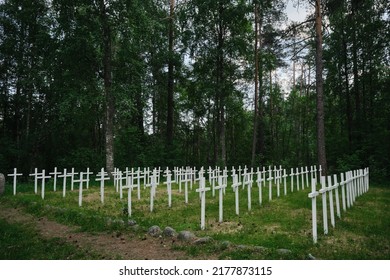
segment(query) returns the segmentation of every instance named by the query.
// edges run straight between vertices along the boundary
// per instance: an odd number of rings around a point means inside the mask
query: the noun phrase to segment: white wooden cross
[[[113,177],[114,181],[114,186],[116,190],[117,193],[119,190],[119,178],[120,172],[119,168],[114,168],[114,171],[112,172],[111,173]]]
[[[86,175],[86,188],[89,189],[89,184],[90,180],[89,176],[93,174],[93,172],[91,172],[89,167],[88,166],[87,170],[88,171],[83,173]]]
[[[273,173],[274,178],[273,176],[274,182],[275,185],[277,182],[277,168],[275,164],[274,168]]]
[[[172,194],[171,187],[172,183],[171,179],[172,175],[170,171],[167,166],[164,177],[166,177],[166,182],[163,183],[167,185],[168,201],[168,207],[171,208],[171,204],[172,204],[171,200]]]
[[[30,176],[34,176],[34,193],[37,194],[38,190],[37,186],[38,182],[38,179],[40,179],[42,175],[42,173],[38,173],[38,169],[36,167],[34,173],[28,175]]]
[[[306,186],[309,186],[309,182],[308,173],[309,173],[308,168],[309,167],[305,166],[305,170],[306,182]]]
[[[257,174],[257,178],[256,182],[258,187],[259,193],[259,205],[262,205],[262,181],[263,183],[262,173],[258,168],[256,174]]]
[[[328,177],[328,186],[327,188],[329,192],[329,201],[330,215],[331,223],[332,227],[335,227],[334,207],[333,192],[332,183],[332,179],[330,175]]]
[[[323,217],[323,220],[324,234],[328,234],[328,227],[327,208],[327,197],[326,192],[327,194],[326,181],[326,177],[324,176],[320,176],[321,180],[321,188],[319,191],[319,192],[322,196]]]
[[[182,168],[181,167],[178,171],[178,177],[179,193],[183,192],[182,191],[182,184],[181,186],[183,177],[183,172],[184,172]]]
[[[71,175],[71,190],[72,192],[74,188],[74,184],[75,178],[74,180],[74,175],[76,175],[78,174],[74,172],[74,168],[72,168],[70,173],[67,173]]]
[[[150,177],[150,184],[147,184],[146,187],[150,187],[150,212],[153,212],[154,204],[155,189],[157,186],[156,179],[156,175],[154,174],[153,173]]]
[[[308,197],[312,199],[312,228],[313,242],[316,243],[317,243],[317,214],[316,203],[316,199],[319,194],[316,189],[316,181],[313,177],[312,180],[312,184],[311,193],[308,194]]]
[[[291,168],[290,174],[291,178],[290,182],[291,186],[290,185],[291,189],[291,193],[293,192],[294,186],[294,176],[295,176],[294,172],[294,168]]]
[[[241,166],[239,166],[238,171],[239,178],[238,176],[239,182],[241,182],[242,178],[241,180],[242,177],[241,176],[242,172],[241,174],[242,171]]]
[[[301,167],[301,177],[302,181],[301,179],[302,185],[302,190],[305,188],[304,183],[304,178],[305,172],[303,167]]]
[[[250,174],[249,173],[245,173],[243,177],[243,184],[242,182],[243,188],[247,187],[248,205],[248,211],[252,210],[251,209],[251,192],[253,181]]]
[[[287,193],[287,186],[286,179],[288,176],[286,170],[287,169],[283,169],[283,176],[282,176],[284,180],[283,187],[284,185],[284,194],[286,197]]]
[[[280,183],[281,173],[280,175],[281,169],[277,169],[276,171],[275,169],[275,178],[277,186],[277,197],[280,197]]]
[[[63,174],[57,176],[60,178],[63,178],[63,197],[65,197],[66,193],[66,179],[67,177],[71,177],[72,175],[69,173],[67,173],[67,169],[65,168],[63,172]]]
[[[8,176],[13,177],[13,195],[16,195],[16,188],[17,176],[21,176],[24,174],[20,173],[17,173],[17,168],[14,168],[14,172],[12,174],[8,174]]]
[[[217,171],[215,170],[211,170],[211,173],[209,173],[209,180],[211,183],[212,191],[212,195],[214,198],[215,194],[215,185],[217,177],[215,172]]]
[[[102,204],[104,204],[104,192],[105,192],[104,188],[105,186],[104,181],[109,180],[110,180],[110,177],[105,177],[108,176],[108,172],[104,171],[104,168],[101,168],[101,170],[97,175],[96,181],[100,181],[100,199]]]
[[[336,207],[336,212],[338,217],[341,218],[340,206],[339,195],[339,185],[338,181],[337,176],[335,173],[333,176],[333,183],[334,183],[333,187],[335,190]]]
[[[205,217],[206,191],[208,191],[211,189],[205,187],[205,179],[204,177],[200,177],[199,188],[195,191],[200,193],[201,201],[201,229],[204,230],[205,228]]]
[[[300,190],[299,175],[300,175],[298,166],[296,169],[296,175],[295,173],[296,177],[297,189],[298,192]]]
[[[189,170],[185,170],[183,175],[184,177],[185,178],[181,181],[184,182],[184,188],[185,200],[185,204],[188,204],[188,184],[191,180],[190,178],[190,174]]]
[[[231,187],[232,187],[235,194],[235,206],[236,214],[239,215],[239,187],[241,184],[242,183],[238,181],[238,176],[237,174],[233,174],[232,177],[232,183]]]
[[[41,190],[41,196],[43,200],[45,196],[45,180],[51,178],[51,176],[45,176],[45,171],[43,168],[42,172],[42,176],[41,177],[42,181]]]
[[[80,175],[78,180],[74,180],[75,183],[79,183],[79,199],[78,203],[80,208],[82,205],[83,186],[84,185],[82,184],[87,182],[87,180],[88,179],[84,178],[84,173],[82,172],[80,172]]]
[[[344,173],[342,173],[340,174],[341,178],[340,183],[342,198],[342,205],[344,213],[346,211],[346,207],[345,192],[345,187],[346,181],[344,179]]]
[[[124,175],[123,177],[123,173],[122,171],[118,171],[116,176],[117,176],[118,185],[120,198],[122,201],[123,195],[123,180],[127,178]]]
[[[226,187],[227,186],[223,184],[223,180],[222,176],[218,176],[218,186],[214,187],[216,188],[214,189],[219,191],[219,221],[220,223],[223,222],[223,191]]]
[[[272,179],[273,181],[272,173],[272,169],[270,165],[269,167],[269,171],[268,169],[269,175],[267,179],[268,182],[269,180],[269,201],[273,200],[272,199]]]
[[[136,172],[136,175],[135,179],[137,179],[137,199],[140,200],[141,198],[140,190],[140,186],[141,172],[139,166]]]
[[[131,196],[133,188],[137,187],[137,186],[133,184],[133,179],[128,177],[131,177],[129,172],[128,175],[126,175],[125,185],[121,187],[123,188],[121,189],[127,189],[128,191],[128,216],[130,217],[132,214],[132,200]]]
[[[56,191],[57,175],[59,175],[62,173],[57,171],[57,167],[55,167],[54,170],[55,171],[48,174],[53,175],[54,182],[53,183],[53,188],[54,192]]]

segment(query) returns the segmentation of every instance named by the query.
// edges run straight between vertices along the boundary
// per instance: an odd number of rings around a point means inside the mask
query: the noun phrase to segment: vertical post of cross
[[[8,176],[13,177],[13,195],[16,195],[16,190],[17,176],[21,176],[24,174],[18,173],[17,172],[17,168],[14,168],[14,169],[13,173],[9,174],[8,175]]]
[[[308,194],[308,197],[312,199],[312,228],[313,242],[316,243],[317,243],[317,218],[316,199],[319,194],[316,189],[316,181],[313,177],[312,179],[311,186],[311,193]]]

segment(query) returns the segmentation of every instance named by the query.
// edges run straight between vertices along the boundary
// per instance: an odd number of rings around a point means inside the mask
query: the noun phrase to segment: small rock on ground
[[[213,238],[212,238],[208,236],[200,238],[199,238],[194,241],[194,244],[198,245],[203,244],[209,243],[213,241]]]
[[[159,237],[162,233],[162,231],[159,226],[155,225],[155,226],[150,227],[148,231],[148,234],[153,237]]]
[[[177,235],[177,233],[173,228],[169,227],[165,227],[164,231],[163,232],[163,236],[168,237],[176,237]]]
[[[178,236],[178,239],[182,241],[188,242],[196,238],[196,237],[192,232],[188,231],[181,231]]]

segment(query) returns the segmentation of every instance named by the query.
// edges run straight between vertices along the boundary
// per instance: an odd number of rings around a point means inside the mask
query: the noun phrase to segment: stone
[[[292,253],[292,251],[287,249],[278,249],[276,250],[279,254],[284,255],[286,255]]]
[[[177,233],[173,228],[169,227],[165,227],[165,229],[163,231],[163,236],[168,237],[176,237],[177,235]]]
[[[199,238],[194,241],[193,243],[197,245],[199,245],[209,243],[213,241],[213,238],[209,236],[204,237],[200,238]]]
[[[5,178],[4,174],[0,173],[0,195],[2,195],[4,193],[5,189]]]
[[[148,231],[148,234],[153,237],[159,237],[162,233],[162,231],[159,226],[155,225],[155,226],[150,227]]]
[[[309,253],[307,257],[309,260],[316,260],[316,259],[313,255]]]
[[[181,231],[178,236],[178,239],[182,241],[188,242],[196,238],[196,237],[192,232],[188,231]]]
[[[133,226],[137,224],[138,223],[134,220],[128,220],[128,226]]]
[[[247,250],[251,248],[250,247],[246,245],[237,245],[237,249],[243,250]]]

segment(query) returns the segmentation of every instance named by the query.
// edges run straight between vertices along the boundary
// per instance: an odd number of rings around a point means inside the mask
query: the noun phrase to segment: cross
[[[44,199],[45,193],[45,179],[48,179],[52,177],[50,176],[45,176],[45,170],[42,170],[42,175],[41,179],[42,179],[41,191],[41,195],[42,199]]]
[[[242,172],[241,166],[239,166],[238,171],[239,175],[238,173],[239,177],[238,178],[241,183],[241,170]]]
[[[108,176],[108,172],[105,172],[103,167],[101,170],[97,175],[96,181],[100,181],[100,193],[101,203],[104,204],[104,181],[109,180],[110,180],[110,177],[106,177],[104,176]]]
[[[277,197],[281,196],[280,195],[280,175],[281,175],[280,173],[281,169],[277,169],[275,172],[275,179],[277,186]]]
[[[39,180],[42,175],[42,173],[38,173],[37,169],[36,167],[34,173],[28,175],[30,176],[34,176],[34,191],[36,195],[37,193],[37,188],[38,178]]]
[[[219,221],[220,223],[223,222],[223,191],[226,187],[227,186],[223,184],[223,179],[220,175],[218,178],[218,186],[214,187],[216,188],[214,189],[219,191]]]
[[[209,173],[209,180],[212,186],[212,195],[214,198],[215,194],[215,181],[216,181],[215,179],[217,178],[215,174],[215,170],[213,170],[211,169]]]
[[[89,189],[89,184],[90,180],[89,175],[92,175],[93,173],[92,171],[91,173],[89,166],[87,169],[87,172],[83,173],[86,174],[86,188]]]
[[[200,193],[201,203],[201,230],[204,230],[205,228],[205,213],[206,195],[206,191],[208,191],[211,189],[205,187],[205,179],[204,177],[200,177],[199,181],[199,188],[195,191]]]
[[[304,176],[305,172],[303,167],[301,167],[301,173],[302,185],[302,189],[304,189]]]
[[[56,191],[57,175],[60,175],[61,173],[62,172],[57,172],[57,167],[55,167],[54,170],[55,171],[48,174],[53,175],[54,182],[53,184],[53,188],[54,192]]]
[[[239,175],[235,174],[231,176],[233,181],[231,188],[232,186],[234,193],[235,191],[235,206],[236,214],[239,215],[239,187],[241,184],[241,182],[238,182],[238,176]]]
[[[114,168],[114,171],[111,173],[114,179],[114,186],[116,190],[116,192],[118,192],[119,186],[119,176],[118,178],[119,172],[120,172],[118,168]]]
[[[267,179],[268,182],[269,180],[269,201],[273,200],[272,199],[272,178],[273,180],[272,174],[272,170],[270,165],[269,167],[269,171],[268,169],[269,175]]]
[[[296,176],[297,188],[298,192],[300,190],[299,177],[300,173],[299,175],[299,169],[297,166],[296,171],[296,175],[295,173]]]
[[[80,172],[80,178],[78,180],[74,180],[75,183],[79,182],[80,183],[79,188],[79,207],[83,206],[82,205],[82,201],[83,187],[83,183],[86,182],[87,182],[87,178],[83,179],[84,173],[82,172]]]
[[[308,168],[309,167],[305,166],[305,173],[306,181],[306,185],[309,186],[309,182],[308,173],[309,173]]]
[[[291,168],[290,177],[291,175],[291,192],[293,192],[294,182],[294,176],[295,176],[294,172],[294,168]]]
[[[17,168],[14,168],[14,172],[12,174],[8,174],[8,176],[13,177],[13,195],[16,195],[16,188],[17,176],[21,176],[24,174],[20,173],[17,173]]]
[[[146,187],[150,187],[150,212],[153,212],[154,203],[154,199],[155,189],[157,186],[155,173],[150,176],[151,181],[150,184],[147,184]]]
[[[74,184],[75,178],[74,180],[74,175],[78,174],[74,172],[74,168],[72,168],[70,173],[69,173],[71,176],[71,188],[72,192],[74,188]]]
[[[257,178],[256,182],[259,190],[259,203],[261,206],[262,202],[262,184],[263,180],[262,177],[262,173],[259,169],[259,167],[256,172],[257,176]]]
[[[184,186],[185,198],[185,204],[188,204],[188,184],[186,184],[190,181],[189,174],[186,170],[183,175],[184,175],[184,179],[181,181],[184,182]]]
[[[321,188],[319,191],[319,192],[322,196],[323,215],[323,220],[324,234],[328,234],[328,228],[327,209],[327,198],[326,191],[327,193],[326,182],[326,178],[323,176],[321,176]]]
[[[313,177],[312,179],[312,189],[311,193],[308,194],[308,197],[312,199],[312,228],[313,242],[316,243],[317,243],[317,222],[316,203],[316,198],[319,194],[320,193],[316,191],[316,181]]]
[[[139,201],[141,199],[140,192],[140,186],[141,172],[139,167],[136,172],[136,176],[135,179],[137,179],[137,197]]]
[[[134,187],[135,189],[136,185],[133,185],[133,181],[132,178],[128,178],[132,176],[126,175],[126,182],[125,186],[122,186],[123,189],[128,189],[128,216],[130,217],[132,213],[131,194]]]
[[[67,173],[67,169],[65,168],[63,173],[62,175],[58,175],[59,178],[63,178],[63,197],[65,197],[66,191],[66,178],[69,177],[73,176],[69,173]]]
[[[284,169],[283,172],[283,176],[282,176],[284,180],[284,195],[287,195],[287,190],[286,177],[288,176],[286,172],[286,169]]]
[[[163,183],[167,185],[168,201],[168,207],[171,208],[171,194],[172,196],[171,189],[172,182],[171,179],[172,175],[170,171],[167,166],[167,169],[166,169],[164,177],[166,177],[166,182]]]
[[[332,227],[335,227],[334,207],[333,191],[332,184],[332,177],[330,175],[326,178],[328,179],[328,184],[327,191],[329,191],[329,203],[331,223]]]

